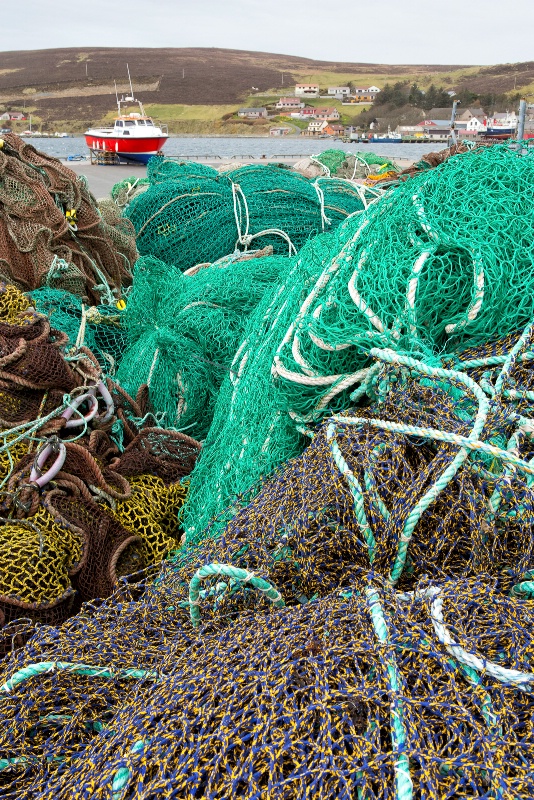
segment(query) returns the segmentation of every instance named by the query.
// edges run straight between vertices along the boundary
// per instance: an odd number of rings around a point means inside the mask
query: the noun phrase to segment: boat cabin
[[[155,128],[152,118],[138,114],[131,114],[129,115],[122,115],[115,119],[114,127],[113,131],[115,135],[132,136],[140,135],[145,136],[148,134],[147,128]]]

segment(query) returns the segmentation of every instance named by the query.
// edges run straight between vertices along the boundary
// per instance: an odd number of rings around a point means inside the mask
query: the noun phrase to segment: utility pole
[[[455,127],[456,115],[457,106],[460,101],[454,100],[452,108],[450,124],[450,133],[453,145],[457,145],[457,139]]]
[[[525,99],[520,100],[518,124],[517,140],[521,142],[524,138],[525,121],[526,115],[526,110],[527,104]]]
[[[183,68],[182,72],[183,74],[182,73],[182,78],[185,79],[185,68]]]

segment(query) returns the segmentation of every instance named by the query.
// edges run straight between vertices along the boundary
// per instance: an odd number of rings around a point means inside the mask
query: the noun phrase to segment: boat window
[[[153,124],[152,120],[146,120],[146,123],[145,124],[149,126],[153,126]]]
[[[130,126],[135,126],[136,122],[133,120],[126,120],[125,122],[125,126],[132,127]]]
[[[130,135],[130,131],[128,130],[124,130],[123,133],[123,135]]]
[[[119,120],[118,119],[115,123],[116,126],[119,127],[123,127],[123,122]]]
[[[141,119],[137,121],[137,124],[140,125],[145,125],[145,121]]]

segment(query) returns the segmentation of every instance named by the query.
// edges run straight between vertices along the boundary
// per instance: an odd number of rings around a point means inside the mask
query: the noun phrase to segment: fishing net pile
[[[137,245],[141,255],[151,255],[184,271],[200,263],[212,262],[233,253],[235,249],[273,247],[274,254],[290,255],[301,248],[309,238],[324,230],[332,230],[351,214],[366,207],[369,196],[364,188],[345,181],[323,179],[319,184],[289,170],[269,165],[239,167],[221,174],[206,165],[152,159],[148,169],[149,188],[134,197],[124,210],[124,215],[133,223],[137,237]]]
[[[135,266],[133,286],[122,320],[123,328],[128,338],[128,346],[120,361],[117,379],[128,393],[135,395],[142,384],[147,384],[151,410],[165,427],[180,429],[197,438],[203,438],[209,430],[218,393],[242,338],[248,319],[266,292],[276,285],[280,274],[286,267],[287,257],[269,255],[271,248],[234,254],[211,265],[204,265],[185,274],[153,257],[141,257]]]
[[[354,152],[347,152],[333,147],[317,155],[302,159],[295,163],[293,169],[308,178],[315,178],[322,176],[352,180],[358,180],[367,178],[371,175],[389,175],[398,173],[398,168],[392,160],[374,153],[358,151]]]
[[[34,291],[29,295],[36,311],[48,317],[50,324],[68,337],[66,348],[84,345],[95,355],[104,372],[113,376],[126,348],[127,338],[123,325],[123,311],[115,305],[86,306],[80,298],[70,292],[45,287]]]
[[[111,194],[111,198],[117,206],[121,209],[125,208],[131,201],[134,197],[143,192],[148,188],[149,184],[148,178],[143,178],[131,176],[117,183],[112,187]],[[102,203],[102,200],[99,200],[99,207]]]
[[[434,169],[418,172],[328,232],[309,239],[296,255],[238,254],[185,270],[146,256],[140,261],[124,318],[130,349],[119,367],[119,382],[103,379],[95,358],[80,345],[58,361],[56,390],[74,418],[77,389],[102,398],[77,405],[85,420],[74,442],[41,390],[28,430],[56,449],[47,425],[66,450],[64,466],[44,493],[18,477],[36,461],[32,453],[7,462],[6,501],[13,504],[11,527],[47,511],[58,526],[70,521],[86,498],[133,539],[115,560],[115,594],[88,604],[60,627],[40,626],[24,645],[15,622],[4,628],[7,657],[0,664],[0,792],[5,798],[148,800],[159,798],[301,798],[529,800],[532,796],[534,648],[534,313],[532,293],[533,152],[504,145],[454,154]],[[187,505],[169,442],[182,454],[180,477],[188,476],[199,447],[183,433],[149,429],[151,400],[171,394],[170,411],[182,424],[202,425],[181,407],[215,411],[200,457],[191,475]],[[134,582],[127,574],[166,555],[163,545],[152,561],[144,555],[156,515],[164,535],[179,516],[186,540],[160,568]],[[159,161],[146,191],[127,208],[171,181],[215,180],[207,171]],[[29,301],[9,289],[4,327],[36,325]],[[66,338],[45,329],[49,349]],[[159,497],[151,481],[155,473],[169,494]],[[13,455],[16,402],[7,435]],[[1,370],[16,370],[17,358],[8,356]],[[222,385],[211,369],[224,365]],[[177,371],[180,394],[169,377]]]
[[[79,177],[58,160],[41,153],[14,134],[5,134],[0,149],[0,278],[26,291],[45,286],[69,291],[95,304],[101,302],[112,303],[120,296],[121,286],[127,286],[131,278],[131,269],[137,256],[133,226],[117,213],[104,220],[84,178]]]
[[[532,244],[525,232],[534,228],[534,148],[523,154],[505,145],[462,153],[392,189],[360,215],[354,215],[329,238],[316,237],[302,251],[283,282],[268,295],[251,318],[243,342],[219,394],[212,425],[193,479],[184,518],[189,538],[199,538],[210,519],[246,501],[257,480],[300,451],[304,443],[297,427],[332,411],[349,407],[351,393],[364,386],[370,374],[372,348],[386,348],[438,365],[440,358],[521,329],[534,315]]]
[[[232,620],[204,612],[206,623],[198,632],[192,628],[186,608],[164,613],[179,593],[146,590],[141,604],[126,588],[113,600],[56,630],[46,630],[4,667],[0,695],[1,782],[5,797],[64,798],[251,797],[365,797],[376,798],[515,797],[527,800],[534,788],[530,759],[533,744],[531,719],[532,604],[516,597],[505,597],[486,579],[420,585],[416,593],[393,593],[372,576],[363,576],[355,589],[332,593],[312,603],[251,614],[245,608]],[[137,646],[140,626],[144,632],[142,649]]]
[[[124,588],[111,600],[56,629],[44,629],[3,665],[0,692],[1,781],[7,797],[26,791],[37,798],[86,797],[156,798],[160,793],[190,797],[241,795],[374,797],[529,797],[534,787],[530,765],[532,737],[533,580],[532,428],[525,424],[533,406],[532,343],[534,323],[520,335],[512,335],[491,346],[464,352],[456,369],[431,368],[408,358],[392,364],[384,357],[367,406],[330,419],[315,433],[308,449],[264,485],[254,501],[236,515],[218,540],[209,540],[164,568],[154,583]],[[508,448],[494,444],[511,434]],[[137,645],[140,627],[144,633],[142,649]]]
[[[61,622],[86,600],[111,594],[119,576],[158,563],[177,546],[182,535],[177,517],[186,495],[187,486],[181,482],[192,470],[200,445],[188,436],[150,426],[145,412],[143,387],[135,400],[105,376],[93,353],[84,346],[67,348],[67,336],[50,326],[48,318],[36,312],[25,295],[12,285],[0,284],[0,411],[2,428],[0,450],[0,613],[2,624],[22,616],[40,622]],[[12,634],[0,632],[0,650]]]

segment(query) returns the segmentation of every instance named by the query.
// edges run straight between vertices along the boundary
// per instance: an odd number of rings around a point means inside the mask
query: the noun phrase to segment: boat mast
[[[114,80],[115,89],[117,106],[118,108],[118,116],[122,115],[121,114],[121,105],[120,101],[118,97],[118,94],[116,80]]]
[[[135,99],[134,94],[131,78],[129,67],[128,63],[127,65],[127,69],[130,88],[131,94],[129,99],[133,101],[138,103],[142,115],[144,116],[145,114],[143,106],[141,102],[141,101]]]

